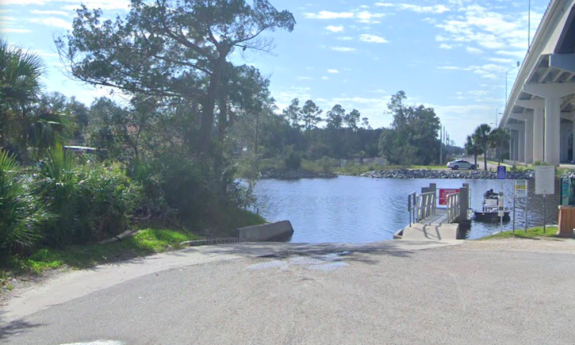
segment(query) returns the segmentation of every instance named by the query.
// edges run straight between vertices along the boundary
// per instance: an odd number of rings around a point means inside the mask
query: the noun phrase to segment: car
[[[476,169],[476,166],[472,163],[469,162],[465,160],[454,160],[456,161],[452,161],[447,164],[447,167],[453,170],[465,169],[474,170]]]

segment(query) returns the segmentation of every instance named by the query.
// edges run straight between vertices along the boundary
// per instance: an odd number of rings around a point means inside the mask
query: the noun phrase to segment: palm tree
[[[473,155],[474,159],[474,164],[476,168],[477,166],[478,155],[479,155],[483,153],[483,152],[475,137],[473,135],[469,135],[466,142],[465,147],[467,154],[472,155]]]
[[[481,124],[481,125],[477,127],[473,135],[476,139],[481,148],[482,148],[484,156],[484,170],[487,171],[487,150],[489,142],[489,135],[491,131],[491,127],[487,124]]]
[[[496,150],[496,153],[498,161],[498,165],[501,165],[502,161],[502,148],[509,143],[510,138],[510,134],[505,129],[501,128],[494,128],[489,135],[490,147]]]
[[[41,60],[38,55],[23,50],[17,47],[11,47],[6,40],[0,39],[0,147],[6,147],[10,139],[14,141],[20,148],[24,147],[23,154],[27,157],[26,148],[28,126],[26,124],[28,116],[31,110],[31,106],[37,99],[40,89],[40,77],[43,71],[43,65]]]

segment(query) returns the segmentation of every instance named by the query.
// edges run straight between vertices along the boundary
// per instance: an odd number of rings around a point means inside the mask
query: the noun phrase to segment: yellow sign
[[[516,180],[515,183],[515,193],[516,197],[520,198],[524,198],[527,197],[528,193],[528,185],[527,180]]]

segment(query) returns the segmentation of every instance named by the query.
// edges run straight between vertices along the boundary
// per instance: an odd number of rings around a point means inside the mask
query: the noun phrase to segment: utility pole
[[[439,161],[439,165],[443,165],[443,131],[444,127],[441,127],[440,130],[440,152]]]
[[[528,52],[530,51],[531,41],[531,36],[530,32],[531,26],[531,0],[529,0],[528,3]]]

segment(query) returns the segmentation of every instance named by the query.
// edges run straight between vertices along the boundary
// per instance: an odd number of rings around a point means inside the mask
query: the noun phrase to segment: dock
[[[434,241],[458,240],[459,224],[448,222],[448,209],[437,209],[434,215],[427,218],[419,222],[406,226],[403,230],[402,240],[419,241],[429,240]]]
[[[438,208],[438,198],[436,185],[432,183],[427,187],[422,188],[421,193],[411,193],[408,197],[409,223],[406,227],[400,230],[394,235],[394,239],[414,241],[451,241],[460,239],[460,224],[468,222],[469,196],[469,184],[464,184],[460,189],[449,189],[443,193],[442,201],[441,205],[445,205],[445,208]]]

